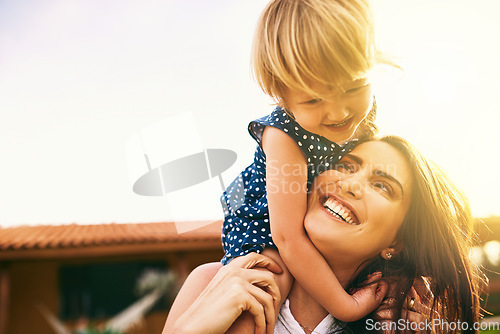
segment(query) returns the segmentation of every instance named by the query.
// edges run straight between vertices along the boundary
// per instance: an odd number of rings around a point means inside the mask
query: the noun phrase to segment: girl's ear
[[[402,242],[400,240],[396,240],[393,244],[386,248],[382,250],[381,249],[380,256],[383,258],[387,260],[390,260],[400,252],[403,248]]]

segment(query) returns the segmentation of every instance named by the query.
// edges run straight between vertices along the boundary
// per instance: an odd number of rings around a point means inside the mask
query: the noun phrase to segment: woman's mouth
[[[323,206],[329,213],[345,222],[352,225],[359,225],[359,222],[353,212],[344,205],[338,201],[331,197],[327,197],[323,203]]]

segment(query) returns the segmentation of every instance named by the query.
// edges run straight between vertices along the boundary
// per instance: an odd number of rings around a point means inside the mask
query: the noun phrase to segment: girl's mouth
[[[350,118],[349,118],[340,123],[327,124],[323,124],[331,131],[336,132],[341,132],[346,130],[350,128],[352,124],[353,120],[353,117],[352,117]]]
[[[323,206],[328,213],[341,220],[349,224],[354,225],[358,225],[360,224],[355,214],[348,208],[340,202],[335,199],[336,198],[330,197],[326,197],[323,203]]]

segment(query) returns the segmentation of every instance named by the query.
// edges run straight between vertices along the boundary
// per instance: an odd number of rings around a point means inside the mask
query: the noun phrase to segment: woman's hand
[[[427,281],[423,278],[416,278],[403,306],[403,309],[401,315],[402,319],[407,319],[404,323],[407,328],[402,332],[407,333],[416,333],[425,332],[429,321],[431,312],[430,307],[433,301],[433,295],[430,289]],[[386,297],[378,309],[374,312],[374,319],[378,322],[388,324],[384,328],[388,328],[391,323],[397,322],[396,316],[397,314],[395,292],[393,288],[395,283],[389,281],[389,290]],[[395,332],[393,329],[388,331],[384,331],[384,333],[391,334]]]
[[[280,267],[272,259],[256,253],[252,253],[245,256],[236,258],[226,266],[221,268],[196,300],[176,321],[174,327],[174,333],[225,333],[233,323],[244,311],[248,311],[253,317],[256,325],[256,333],[272,333],[275,325],[275,305],[280,301],[280,293],[272,273],[278,274],[282,272]],[[260,270],[254,268],[263,268],[268,270]]]

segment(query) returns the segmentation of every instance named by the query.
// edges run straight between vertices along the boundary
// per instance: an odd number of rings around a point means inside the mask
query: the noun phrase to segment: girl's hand
[[[272,259],[256,253],[252,253],[242,257],[236,258],[228,265],[221,268],[199,297],[195,301],[175,322],[175,333],[210,333],[217,334],[226,332],[233,323],[244,311],[248,311],[253,317],[256,325],[256,333],[262,334],[266,333],[272,334],[275,326],[275,305],[280,301],[280,293],[272,273],[281,273],[281,269]],[[255,268],[264,268],[268,270],[260,270]]]
[[[368,276],[368,279],[364,282],[366,285],[362,287],[355,289],[351,291],[353,299],[354,299],[358,306],[359,313],[357,318],[359,319],[367,315],[378,307],[382,301],[386,294],[388,289],[388,285],[385,281],[381,280],[382,272],[376,272]]]

